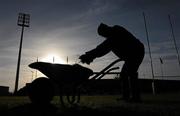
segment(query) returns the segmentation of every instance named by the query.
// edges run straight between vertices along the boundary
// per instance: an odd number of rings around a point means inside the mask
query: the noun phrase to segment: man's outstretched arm
[[[83,55],[81,55],[79,59],[81,59],[82,63],[85,63],[90,64],[95,58],[104,56],[105,55],[111,51],[111,41],[107,39],[108,40],[106,40],[95,48],[96,49],[93,49],[87,52]]]

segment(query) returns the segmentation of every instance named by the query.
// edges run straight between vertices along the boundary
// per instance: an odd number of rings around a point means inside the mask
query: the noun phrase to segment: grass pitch
[[[127,115],[132,115],[145,116],[143,115],[150,116],[180,116],[180,93],[178,92],[176,93],[168,93],[152,95],[153,94],[143,94],[142,96],[143,102],[141,103],[127,103],[123,101],[118,101],[117,98],[121,97],[118,95],[106,95],[86,96],[81,96],[81,100],[79,104],[71,106],[69,104],[66,108],[62,107],[59,101],[59,97],[54,97],[52,104],[58,108],[56,115],[96,115],[100,114],[100,115],[104,114],[108,115],[109,114],[116,114],[129,116]],[[17,107],[22,106],[26,104],[30,104],[31,103],[28,97],[24,97],[6,96],[1,96],[0,99],[0,114],[6,113]]]

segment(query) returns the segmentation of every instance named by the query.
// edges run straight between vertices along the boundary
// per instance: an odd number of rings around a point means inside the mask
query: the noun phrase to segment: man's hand
[[[81,55],[79,58],[83,64],[84,63],[85,63],[89,65],[92,61],[93,63],[93,59],[95,59],[91,56],[87,54],[83,54],[85,55]]]

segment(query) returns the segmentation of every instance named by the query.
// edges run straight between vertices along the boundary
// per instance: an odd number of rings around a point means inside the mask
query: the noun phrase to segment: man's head
[[[108,26],[108,25],[101,23],[98,27],[97,32],[98,30],[98,34],[104,37],[109,37],[111,32],[111,27]]]

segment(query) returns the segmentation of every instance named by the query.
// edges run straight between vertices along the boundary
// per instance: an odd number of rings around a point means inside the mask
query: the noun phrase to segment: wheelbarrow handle
[[[122,61],[120,60],[122,59],[118,59],[116,60],[110,64],[101,71],[98,73],[93,77],[90,79],[95,79],[98,78],[101,74],[105,74],[103,73],[111,67],[118,62]]]
[[[110,74],[111,71],[119,69],[119,67],[114,67],[110,69],[103,73],[98,77],[95,79],[101,79],[103,77],[105,76],[103,75]]]

